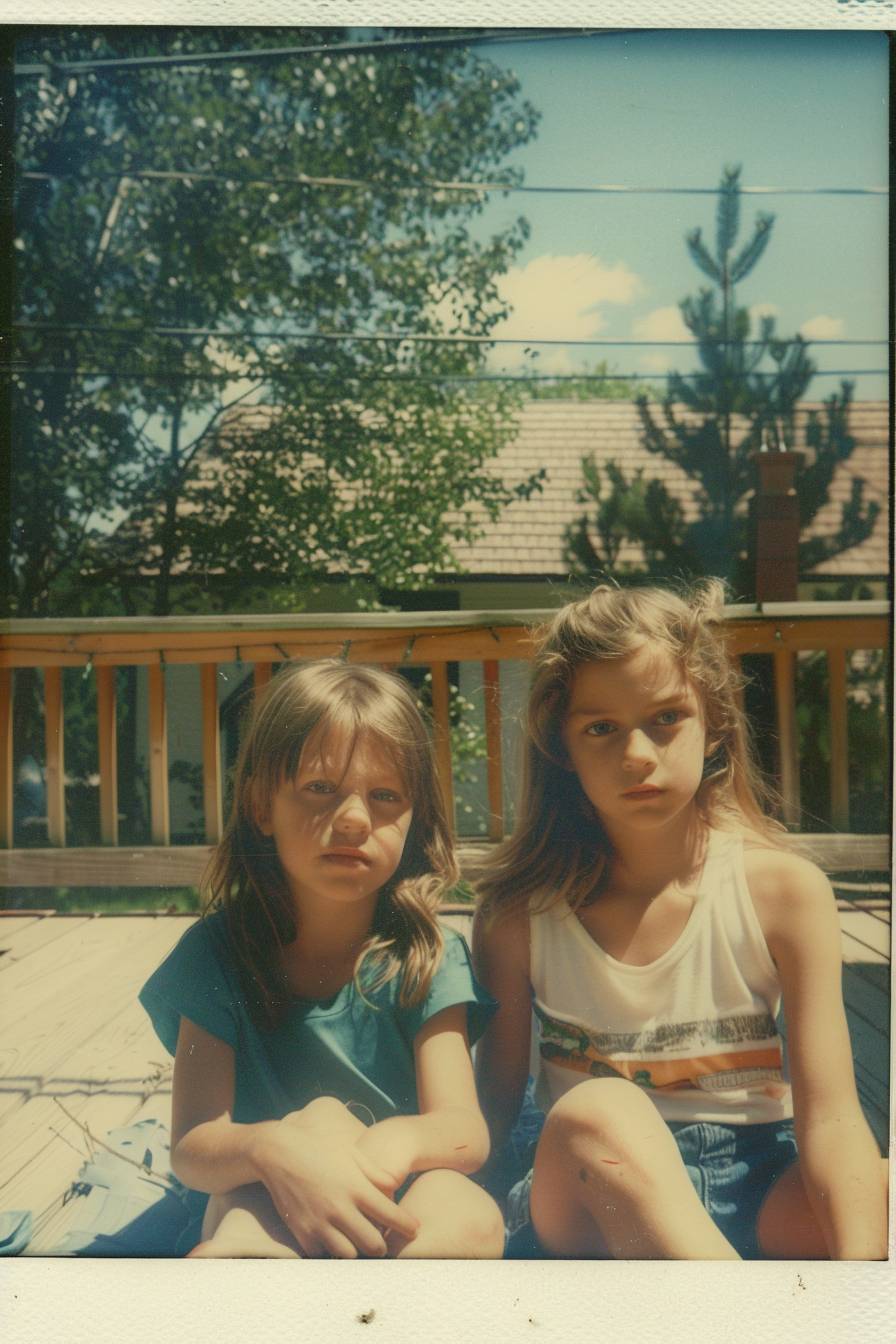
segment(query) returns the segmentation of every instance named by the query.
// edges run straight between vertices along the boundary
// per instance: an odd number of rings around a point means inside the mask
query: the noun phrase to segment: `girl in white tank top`
[[[539,1033],[540,1074],[537,1096],[546,1109],[585,1076],[619,1076],[646,1088],[665,1121],[746,1124],[792,1118],[791,1090],[783,1075],[782,1043],[775,1023],[781,996],[778,978],[754,909],[745,877],[742,837],[713,830],[689,919],[678,938],[659,958],[645,965],[616,960],[593,940],[569,906],[556,904],[530,918],[530,974]]]
[[[788,851],[784,832],[764,815],[767,792],[749,757],[746,729],[722,629],[723,586],[713,579],[695,589],[688,602],[663,589],[599,589],[561,610],[540,637],[530,696],[522,798],[517,826],[482,882],[474,946],[479,976],[501,1005],[476,1061],[482,1102],[493,1133],[493,1173],[507,1160],[506,1140],[522,1102],[532,1051],[538,1102],[547,1117],[536,1146],[518,1155],[527,1169],[507,1197],[510,1254],[642,1258],[824,1257],[855,1259],[886,1257],[886,1169],[859,1107],[841,993],[839,923],[830,886],[817,868]],[[776,1020],[783,994],[790,1048],[788,1082]]]

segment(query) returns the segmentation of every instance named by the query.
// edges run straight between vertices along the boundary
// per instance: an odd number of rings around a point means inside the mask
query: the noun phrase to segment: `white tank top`
[[[564,901],[530,918],[530,971],[536,1017],[540,1028],[538,1098],[545,1109],[585,1077],[622,1076],[644,1087],[666,1121],[748,1123],[775,1121],[792,1116],[791,1091],[784,1074],[782,1042],[775,1023],[780,1001],[779,981],[746,884],[741,836],[715,831],[710,834],[705,863],[691,916],[675,943],[658,959],[643,967],[622,963],[604,951],[591,937]]]

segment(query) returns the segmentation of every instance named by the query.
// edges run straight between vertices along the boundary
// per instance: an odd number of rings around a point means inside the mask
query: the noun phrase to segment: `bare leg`
[[[390,1257],[430,1259],[445,1258],[471,1259],[502,1258],[504,1242],[504,1224],[498,1207],[489,1195],[466,1176],[451,1170],[434,1170],[420,1174],[401,1201],[401,1206],[417,1218],[420,1226],[416,1237],[410,1242],[396,1236],[387,1236]]]
[[[210,1197],[202,1225],[202,1240],[189,1255],[194,1258],[301,1258],[301,1251],[277,1212],[265,1187],[258,1183]],[[345,1134],[347,1142],[353,1142],[364,1129],[363,1123],[340,1102],[331,1097],[320,1097],[302,1109],[285,1116],[284,1123],[303,1124],[332,1134]]]
[[[757,1237],[763,1255],[773,1259],[828,1259],[829,1255],[825,1240],[810,1203],[802,1180],[799,1162],[795,1161],[781,1176],[769,1192],[760,1211],[757,1224]],[[889,1174],[888,1160],[881,1158],[881,1180],[886,1190]]]
[[[593,1079],[577,1085],[555,1104],[548,1116],[536,1154],[531,1201],[533,1225],[542,1245],[555,1256],[648,1259],[739,1259],[698,1199],[672,1135],[653,1104],[635,1085],[620,1079]]]
[[[279,1216],[267,1191],[261,1183],[241,1187],[224,1195],[210,1196],[202,1227],[202,1240],[189,1254],[191,1258],[301,1258],[299,1247]]]

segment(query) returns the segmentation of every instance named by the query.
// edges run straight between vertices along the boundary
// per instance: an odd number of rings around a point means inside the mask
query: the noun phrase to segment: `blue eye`
[[[315,794],[324,795],[334,793],[335,786],[330,782],[323,780],[313,780],[305,785],[306,791]]]
[[[384,788],[375,790],[374,789],[373,796],[376,801],[391,803],[397,803],[401,801],[400,795],[394,791],[389,789]]]
[[[663,726],[672,726],[680,721],[682,717],[681,711],[672,709],[661,712],[657,717],[657,723]]]
[[[603,720],[590,724],[585,730],[587,734],[597,736],[607,736],[615,730],[614,725],[608,721]]]

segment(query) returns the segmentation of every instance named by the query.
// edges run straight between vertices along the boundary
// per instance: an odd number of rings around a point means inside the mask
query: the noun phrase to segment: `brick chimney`
[[[755,597],[758,602],[796,601],[798,580],[799,506],[795,486],[796,469],[803,456],[802,452],[769,450],[764,447],[751,455],[757,471],[756,491],[751,506],[751,535],[755,573]]]

